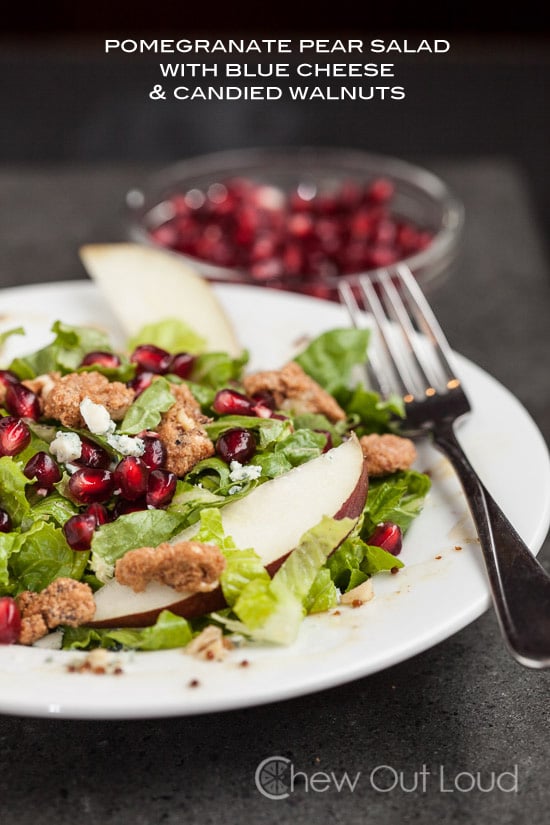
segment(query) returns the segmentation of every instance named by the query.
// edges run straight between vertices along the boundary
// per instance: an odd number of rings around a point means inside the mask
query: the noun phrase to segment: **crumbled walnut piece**
[[[369,476],[383,476],[401,470],[406,470],[412,465],[416,458],[416,450],[412,440],[391,434],[372,434],[360,437],[360,442],[366,461]]]
[[[50,631],[61,625],[76,627],[89,621],[93,618],[95,611],[95,604],[92,591],[88,585],[69,578],[58,578],[39,593],[25,591],[17,596],[17,603],[21,613],[22,625],[19,642],[28,645],[33,643],[44,636]]]
[[[207,592],[213,590],[218,584],[220,576],[225,567],[225,559],[218,546],[192,541],[183,541],[172,544],[165,542],[156,547],[143,547],[129,551],[116,563],[115,576],[119,583],[130,587],[136,592],[143,591],[150,581],[157,581],[172,587],[179,592]]]
[[[41,408],[43,410],[45,400],[49,393],[61,376],[59,372],[53,372],[40,375],[32,379],[23,380],[21,383],[34,392],[38,396]]]
[[[167,452],[166,469],[181,477],[191,470],[198,462],[213,455],[215,451],[213,443],[209,438],[203,426],[209,419],[203,415],[199,405],[187,386],[183,384],[171,386],[171,391],[176,400],[174,405],[164,414],[156,431]]]
[[[78,428],[85,426],[85,422],[81,414],[80,405],[85,398],[89,398],[92,402],[104,406],[113,420],[121,421],[134,399],[135,394],[133,390],[122,383],[117,381],[110,382],[105,376],[97,372],[86,372],[84,373],[71,373],[55,380],[47,395],[43,400],[43,412],[45,417],[57,420],[67,427]]]
[[[209,625],[185,647],[185,652],[198,658],[209,661],[221,661],[226,657],[228,652],[233,646],[229,639],[223,636],[222,629],[214,625]]]
[[[360,606],[374,598],[374,592],[372,582],[370,578],[346,593],[342,594],[341,603],[346,605],[350,605],[354,607]]]
[[[345,419],[346,415],[344,411],[337,403],[332,396],[303,371],[301,367],[295,362],[289,362],[280,370],[258,372],[247,376],[242,381],[247,394],[252,395],[261,392],[271,393],[277,408],[283,410],[291,410],[297,413],[322,413],[332,422]]]

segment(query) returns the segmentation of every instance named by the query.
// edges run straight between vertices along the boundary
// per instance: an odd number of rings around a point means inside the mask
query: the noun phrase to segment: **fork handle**
[[[523,665],[534,668],[550,667],[550,577],[532,554],[485,487],[471,465],[455,435],[452,422],[447,422],[433,429],[433,441],[451,462],[462,484],[477,530],[486,566],[495,609],[504,638],[513,656]]]

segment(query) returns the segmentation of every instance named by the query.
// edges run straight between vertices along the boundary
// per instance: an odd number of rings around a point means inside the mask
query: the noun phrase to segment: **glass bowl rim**
[[[125,197],[127,232],[132,240],[170,252],[199,270],[206,278],[222,281],[246,280],[251,284],[257,284],[252,277],[247,276],[246,269],[219,266],[156,243],[143,224],[143,218],[154,204],[145,205],[164,190],[169,190],[185,182],[186,178],[216,173],[230,175],[232,169],[239,170],[241,174],[249,167],[266,170],[266,181],[269,185],[269,164],[275,159],[291,167],[307,161],[319,165],[324,161],[336,168],[342,163],[342,178],[352,178],[352,168],[374,169],[376,177],[390,177],[398,187],[400,181],[418,188],[441,207],[441,221],[429,246],[384,268],[391,273],[397,266],[405,265],[415,272],[421,273],[443,261],[441,268],[433,273],[434,277],[444,270],[446,258],[454,251],[464,227],[464,205],[445,181],[434,172],[421,165],[390,155],[342,147],[290,145],[282,146],[233,149],[193,155],[166,165],[149,175],[143,182],[127,190]],[[373,268],[335,277],[321,282],[333,286],[342,280],[353,283],[363,276],[375,275],[379,270]],[[424,276],[423,281],[432,279]]]

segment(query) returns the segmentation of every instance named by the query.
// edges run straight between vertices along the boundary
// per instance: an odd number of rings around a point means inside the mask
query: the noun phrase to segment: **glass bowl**
[[[455,258],[463,226],[464,208],[443,180],[430,171],[396,158],[351,150],[307,147],[229,151],[194,157],[169,166],[126,193],[130,238],[136,241],[170,249],[210,280],[252,284],[294,291],[337,300],[337,284],[342,277],[352,283],[360,276],[406,263],[423,286],[447,271]]]

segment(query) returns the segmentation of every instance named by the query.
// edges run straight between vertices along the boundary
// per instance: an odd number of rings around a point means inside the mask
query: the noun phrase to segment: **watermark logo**
[[[292,761],[285,756],[275,755],[262,760],[255,770],[255,782],[257,790],[268,799],[277,801],[286,799],[297,791],[304,793],[345,792],[354,793],[361,781],[376,793],[389,793],[393,792],[426,794],[429,790],[441,793],[469,793],[475,791],[483,793],[497,792],[508,793],[517,793],[519,789],[519,776],[517,763],[511,770],[498,773],[494,771],[461,771],[457,773],[447,773],[444,765],[439,765],[438,771],[430,770],[425,763],[420,769],[406,772],[387,764],[377,765],[363,775],[360,770],[351,776],[347,771],[339,773],[317,770],[308,772],[296,769]]]
[[[281,800],[289,797],[289,768],[291,765],[291,760],[282,756],[272,756],[263,760],[258,766],[255,773],[255,783],[259,792],[267,798],[273,800]]]

